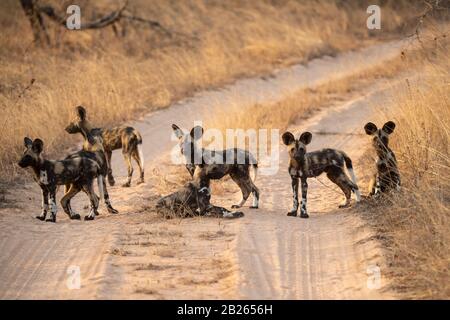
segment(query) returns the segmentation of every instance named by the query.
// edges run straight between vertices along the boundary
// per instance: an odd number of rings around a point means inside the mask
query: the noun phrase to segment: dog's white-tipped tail
[[[356,186],[358,186],[357,181],[355,174],[353,170],[353,168],[347,168],[348,171],[352,181]],[[361,198],[361,195],[359,189],[355,189],[357,190],[354,190],[356,198],[356,201],[359,202]]]
[[[252,177],[253,182],[255,182],[257,177],[258,168],[257,164],[254,164],[252,165],[253,169],[253,179]]]
[[[137,144],[138,152],[142,168],[144,168],[144,157],[142,143]]]
[[[100,196],[100,201],[104,202],[104,196],[103,177],[102,175],[98,175],[97,179],[99,192]]]

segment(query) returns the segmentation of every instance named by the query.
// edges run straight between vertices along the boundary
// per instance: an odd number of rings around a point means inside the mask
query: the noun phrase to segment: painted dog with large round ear
[[[316,177],[325,172],[330,180],[337,185],[345,193],[346,201],[339,207],[346,207],[350,205],[351,192],[355,193],[357,202],[360,201],[360,195],[353,169],[351,159],[342,151],[331,149],[323,149],[319,151],[307,152],[305,147],[312,141],[312,134],[309,132],[303,132],[297,140],[291,132],[285,132],[282,136],[283,143],[287,146],[290,159],[289,166],[289,172],[292,181],[293,199],[293,209],[286,215],[291,216],[297,216],[298,206],[299,206],[298,193],[299,179],[301,182],[301,191],[302,195],[300,217],[303,218],[308,218],[307,210],[306,206],[307,202],[307,188],[308,190],[307,178]],[[351,181],[347,176],[344,171],[344,165],[345,165],[351,177]]]
[[[18,164],[21,168],[32,167],[34,174],[34,178],[40,187],[42,192],[42,213],[35,218],[52,222],[56,222],[57,207],[56,202],[57,185],[70,185],[70,191],[65,194],[61,200],[61,204],[65,212],[72,219],[80,219],[80,215],[73,212],[70,206],[70,199],[82,190],[89,195],[91,207],[89,214],[85,218],[85,220],[93,220],[99,204],[98,198],[94,192],[93,185],[93,181],[98,177],[98,185],[101,195],[103,192],[103,182],[100,167],[96,161],[79,155],[69,159],[57,160],[47,160],[42,155],[44,144],[42,140],[36,139],[33,141],[29,138],[25,136],[24,141],[25,150]],[[50,217],[46,216],[50,209]]]
[[[181,129],[173,123],[172,128],[176,136],[179,140],[180,151],[185,158],[186,164],[186,168],[193,177],[196,164],[204,164],[204,170],[210,179],[220,179],[229,174],[232,179],[239,187],[242,193],[242,199],[240,203],[232,206],[232,208],[239,208],[244,205],[250,194],[253,194],[253,204],[249,207],[252,209],[257,209],[259,205],[259,190],[250,176],[250,166],[254,171],[254,181],[256,178],[258,165],[257,161],[249,151],[238,148],[232,148],[224,150],[211,150],[199,147],[197,142],[202,136],[204,131],[201,126],[196,126],[187,134]]]
[[[376,171],[373,176],[369,185],[369,195],[375,196],[393,189],[399,190],[401,183],[400,174],[398,169],[397,162],[394,152],[389,147],[389,137],[394,131],[396,126],[393,121],[389,121],[384,124],[382,128],[378,129],[374,123],[369,122],[363,127],[367,135],[373,136],[372,143],[378,158],[376,161]]]
[[[122,153],[126,162],[128,170],[128,175],[127,180],[123,185],[123,187],[130,187],[132,176],[134,171],[132,163],[133,158],[139,166],[140,176],[137,184],[140,184],[144,182],[144,159],[142,145],[142,137],[138,130],[132,127],[126,126],[121,126],[110,128],[94,128],[87,118],[87,110],[82,106],[78,106],[76,109],[76,118],[66,127],[66,131],[71,134],[81,133],[85,139],[85,144],[95,144],[91,141],[94,135],[101,137],[104,151],[108,165],[108,181],[111,186],[115,185],[115,181],[112,173],[111,162],[112,152],[113,150],[122,149]]]

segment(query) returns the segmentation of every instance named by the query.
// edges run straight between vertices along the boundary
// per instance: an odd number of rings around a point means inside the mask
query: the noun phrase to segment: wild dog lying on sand
[[[76,111],[80,121],[71,123],[66,129],[67,132],[72,134],[77,132],[81,133],[84,138],[83,149],[67,157],[66,159],[81,157],[87,157],[97,162],[100,168],[100,173],[103,178],[102,181],[103,196],[108,212],[114,214],[118,213],[118,211],[112,207],[106,185],[106,177],[109,171],[110,166],[104,151],[103,142],[101,134],[94,129],[90,129],[90,126],[85,119],[85,111],[83,107],[77,107]],[[73,190],[70,186],[66,186],[65,193],[77,192]]]
[[[30,138],[24,137],[24,144],[26,148],[22,157],[18,164],[21,168],[31,167],[34,172],[34,178],[41,188],[42,192],[42,211],[40,215],[35,218],[42,220],[46,220],[47,212],[50,208],[50,217],[45,221],[56,222],[57,207],[56,202],[56,194],[58,185],[65,185],[70,184],[73,191],[65,194],[61,200],[61,204],[65,212],[72,219],[80,219],[80,215],[73,213],[70,207],[70,199],[81,190],[87,193],[89,197],[91,209],[85,220],[93,220],[99,203],[98,198],[95,194],[93,188],[93,180],[98,177],[98,186],[101,194],[103,189],[103,182],[99,165],[94,161],[88,158],[80,156],[62,160],[45,160],[42,154],[44,144],[42,140],[36,138],[33,142]]]
[[[388,147],[389,139],[389,135],[393,133],[396,125],[393,121],[387,121],[381,129],[378,129],[376,125],[369,121],[364,127],[366,134],[373,136],[373,145],[377,154],[378,158],[376,162],[376,171],[369,185],[369,194],[374,197],[393,189],[399,190],[401,185],[400,174],[398,169],[397,162],[394,152]]]
[[[91,132],[95,132],[95,134],[101,136],[103,140],[104,151],[107,158],[109,168],[108,171],[108,182],[112,187],[115,183],[110,164],[111,163],[112,151],[121,148],[124,157],[128,167],[128,175],[127,182],[123,184],[123,187],[130,187],[133,171],[132,158],[137,162],[140,172],[140,177],[137,183],[138,184],[144,183],[144,160],[142,146],[142,138],[139,132],[135,129],[131,127],[121,126],[108,129],[94,128],[87,119],[87,113],[84,107],[78,105],[77,110],[77,118],[67,126],[66,131],[72,134],[76,133]]]
[[[254,170],[254,179],[256,179],[257,171],[257,162],[253,155],[246,150],[239,149],[237,148],[219,151],[204,149],[197,146],[196,142],[203,134],[203,128],[199,126],[192,128],[189,134],[185,134],[177,125],[173,124],[172,128],[176,136],[179,140],[179,144],[181,152],[185,157],[186,163],[186,167],[191,175],[194,176],[195,164],[204,164],[204,170],[210,179],[220,179],[229,174],[232,179],[239,187],[242,193],[242,199],[240,203],[231,207],[234,208],[239,208],[244,205],[250,194],[253,194],[253,205],[249,207],[257,210],[259,203],[259,191],[250,177],[250,165]],[[200,163],[195,163],[197,161]]]
[[[351,197],[351,191],[355,193],[357,202],[360,202],[360,194],[352,166],[352,161],[344,152],[332,149],[324,149],[317,151],[306,153],[306,146],[312,141],[312,135],[309,131],[301,134],[298,141],[291,132],[285,132],[282,136],[283,143],[288,147],[288,152],[290,157],[289,172],[292,180],[293,198],[293,209],[286,215],[291,216],[297,216],[298,206],[298,187],[300,178],[302,196],[300,218],[308,218],[307,210],[306,206],[307,202],[307,188],[308,190],[307,178],[316,177],[326,171],[327,177],[333,182],[338,185],[345,195],[347,201],[339,207],[345,207],[349,206]],[[349,173],[353,181],[348,178],[344,171],[344,163]]]
[[[197,165],[194,170],[193,180],[172,194],[162,197],[156,204],[157,212],[164,213],[174,214],[178,216],[184,217],[200,215],[202,216],[206,215],[227,218],[235,218],[245,215],[241,212],[233,212],[221,207],[210,205],[210,180],[207,176],[203,165]]]

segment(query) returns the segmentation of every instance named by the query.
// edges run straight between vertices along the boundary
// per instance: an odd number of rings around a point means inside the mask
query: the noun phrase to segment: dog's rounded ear
[[[285,145],[289,145],[293,143],[295,141],[295,137],[294,136],[291,132],[285,132],[282,136],[282,140]]]
[[[181,139],[184,135],[183,131],[176,125],[174,124],[172,124],[172,128],[174,132],[176,137],[179,139]]]
[[[42,152],[43,150],[43,146],[44,144],[42,140],[38,138],[32,142],[32,150],[36,153],[38,154]]]
[[[76,109],[76,113],[78,117],[81,121],[84,121],[86,118],[87,113],[85,108],[82,106],[77,106]]]
[[[33,142],[30,138],[26,137],[24,139],[24,145],[26,148],[30,148],[31,147]]]
[[[199,139],[203,136],[204,130],[201,126],[195,126],[195,127],[191,129],[190,135],[194,140],[198,140]]]
[[[377,126],[373,123],[372,122],[368,122],[364,127],[364,129],[367,135],[372,135],[378,130]]]
[[[303,143],[304,145],[308,145],[311,142],[312,138],[312,134],[309,132],[305,132],[303,133],[302,133],[299,139],[299,141]]]
[[[394,130],[396,126],[394,122],[393,121],[390,121],[386,122],[383,126],[382,130],[388,134],[391,134]]]

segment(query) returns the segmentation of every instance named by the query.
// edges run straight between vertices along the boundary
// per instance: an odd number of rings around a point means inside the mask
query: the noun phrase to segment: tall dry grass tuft
[[[402,181],[402,192],[387,198],[384,204],[379,204],[369,209],[369,213],[364,215],[383,237],[387,249],[390,273],[395,288],[409,298],[422,298],[445,299],[450,298],[450,212],[450,102],[449,77],[450,63],[448,43],[442,43],[436,48],[422,50],[419,57],[426,65],[418,81],[412,82],[405,86],[405,90],[399,92],[394,104],[389,107],[389,111],[382,119],[394,119],[397,125],[396,130],[391,139],[392,148],[397,155]]]
[[[130,9],[135,15],[156,20],[173,32],[172,38],[138,23],[124,22],[117,26],[120,31],[127,31],[125,36],[116,36],[111,28],[78,32],[64,30],[50,22],[46,22],[52,42],[51,48],[38,48],[33,45],[29,24],[17,0],[6,0],[0,2],[0,69],[0,105],[2,134],[0,138],[0,181],[17,179],[15,162],[22,148],[22,136],[40,137],[45,141],[47,154],[60,157],[65,147],[74,143],[74,138],[65,134],[63,128],[71,116],[72,109],[81,103],[87,107],[96,124],[104,126],[126,121],[144,112],[167,106],[173,101],[199,90],[223,84],[239,77],[267,73],[275,66],[303,62],[317,56],[354,48],[368,41],[389,36],[389,32],[401,30],[417,13],[420,6],[412,6],[408,1],[386,2],[382,9],[385,23],[381,33],[370,32],[365,26],[366,6],[363,2],[343,3],[339,1],[268,1],[221,1],[217,0],[169,1],[162,0],[148,1],[140,0],[130,1]],[[120,1],[97,1],[79,0],[83,19],[92,20],[118,6]],[[71,1],[46,0],[62,12]]]

